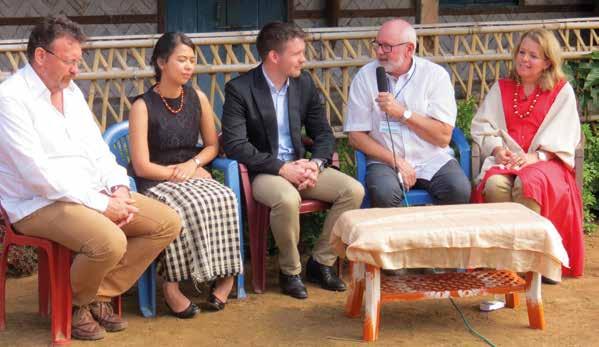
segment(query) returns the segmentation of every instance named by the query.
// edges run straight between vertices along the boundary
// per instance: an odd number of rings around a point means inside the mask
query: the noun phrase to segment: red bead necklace
[[[520,118],[521,119],[528,117],[532,112],[532,111],[536,105],[538,98],[540,95],[540,91],[537,91],[533,100],[525,114],[520,114],[519,107],[518,109],[519,93],[520,85],[522,85],[518,82],[517,81],[516,87],[514,91],[513,103],[513,107],[514,115]]]
[[[158,93],[161,99],[168,111],[174,114],[176,114],[182,111],[184,104],[184,90],[181,86],[180,102],[180,106],[176,109],[175,109],[169,105],[167,101],[163,96],[160,91],[160,84],[156,84],[156,90]]]

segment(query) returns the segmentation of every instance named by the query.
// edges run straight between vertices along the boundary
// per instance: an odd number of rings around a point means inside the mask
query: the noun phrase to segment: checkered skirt
[[[216,181],[211,179],[192,179],[181,183],[169,182],[163,182],[147,190],[146,195],[164,203],[176,210],[182,220],[182,230],[179,236],[170,245],[166,247],[161,258],[159,273],[169,281],[175,282],[191,279],[195,282],[206,282],[220,277],[235,276],[243,271],[240,250],[239,229],[236,197],[232,190]]]

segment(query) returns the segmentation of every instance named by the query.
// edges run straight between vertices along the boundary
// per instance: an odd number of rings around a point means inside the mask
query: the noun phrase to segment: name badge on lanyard
[[[391,120],[388,122],[384,119],[380,121],[379,126],[379,132],[387,134],[390,132],[395,134],[399,134],[401,131],[401,123],[397,121],[391,121]]]

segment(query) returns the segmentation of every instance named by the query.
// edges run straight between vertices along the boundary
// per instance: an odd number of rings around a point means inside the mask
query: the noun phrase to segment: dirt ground
[[[345,318],[343,311],[346,293],[330,293],[308,283],[309,299],[302,301],[280,295],[276,281],[276,270],[271,265],[267,293],[260,295],[251,293],[246,300],[231,299],[225,310],[217,313],[203,312],[192,320],[180,320],[168,315],[160,298],[158,318],[144,319],[138,314],[135,293],[124,296],[124,316],[129,322],[129,328],[125,332],[110,334],[99,343],[73,341],[72,346],[145,346],[227,345],[290,345],[301,346],[324,345],[361,345],[362,320]],[[505,309],[483,314],[478,309],[481,297],[456,300],[473,327],[498,346],[599,346],[599,340],[596,335],[599,330],[599,235],[586,238],[586,273],[582,279],[567,279],[557,286],[544,285],[542,289],[547,328],[544,332],[529,329],[525,303],[515,310]],[[457,312],[447,299],[383,305],[381,329],[377,345],[410,346],[483,346],[483,342],[469,333]],[[37,316],[37,276],[19,279],[10,279],[7,283],[7,329],[0,334],[0,346],[48,346],[50,339],[50,320]],[[184,289],[200,304],[206,295],[195,294],[191,285]],[[248,281],[245,288],[251,288]]]

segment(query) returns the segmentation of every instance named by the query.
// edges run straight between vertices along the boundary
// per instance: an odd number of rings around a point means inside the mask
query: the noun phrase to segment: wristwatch
[[[406,109],[400,119],[400,121],[405,123],[408,119],[410,119],[412,115],[412,111]]]
[[[539,150],[537,150],[536,153],[540,161],[547,161],[548,159],[548,157],[545,151]]]
[[[195,157],[192,158],[192,159],[196,165],[196,167],[200,167],[201,165],[201,164],[200,160]]]
[[[318,167],[319,173],[322,173],[325,168],[325,161],[321,159],[317,158],[313,158],[315,159],[311,159],[310,161],[316,163],[317,167]]]

